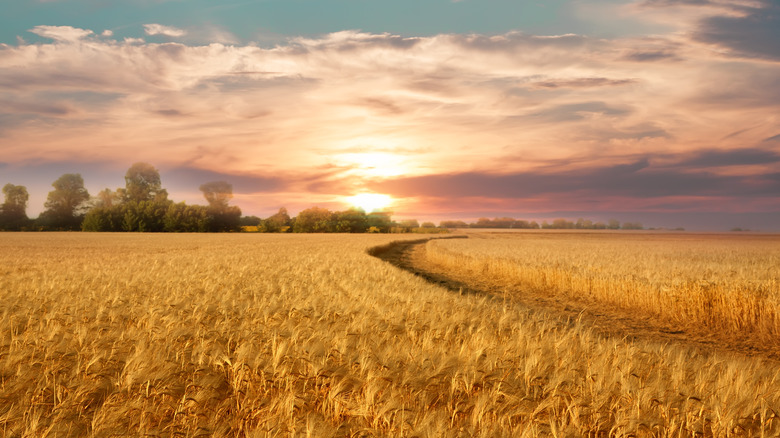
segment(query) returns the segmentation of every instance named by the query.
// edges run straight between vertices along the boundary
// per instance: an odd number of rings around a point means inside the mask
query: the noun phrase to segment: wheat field
[[[697,325],[738,336],[751,336],[762,342],[777,342],[780,337],[780,235],[677,234],[669,233],[553,233],[474,234],[467,240],[432,241],[427,244],[427,258],[434,263],[479,277],[500,286],[520,290],[538,290],[550,295],[564,295],[584,302],[593,301],[606,303],[634,312],[647,312],[676,324]]]
[[[528,309],[510,300],[454,293],[368,255],[368,249],[407,237],[395,235],[276,235],[268,234],[182,235],[58,233],[44,234],[0,234],[0,437],[213,436],[224,437],[349,436],[486,437],[600,437],[777,436],[780,432],[780,368],[776,362],[721,353],[707,353],[674,345],[602,336],[577,320],[563,321]],[[447,251],[472,251],[477,239],[429,242]]]

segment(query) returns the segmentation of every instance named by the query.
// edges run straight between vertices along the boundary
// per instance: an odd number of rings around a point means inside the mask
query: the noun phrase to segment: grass
[[[422,437],[497,436],[770,436],[780,433],[778,378],[780,370],[775,362],[716,354],[703,355],[681,347],[600,337],[577,321],[560,322],[507,301],[455,294],[367,255],[365,250],[407,237],[380,235],[174,235],[53,233],[49,234],[1,234],[0,249],[0,437],[109,436],[418,436]]]

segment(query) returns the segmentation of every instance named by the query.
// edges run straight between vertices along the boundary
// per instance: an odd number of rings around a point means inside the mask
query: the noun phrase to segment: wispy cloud
[[[57,26],[39,25],[30,30],[30,32],[40,36],[58,41],[69,42],[77,41],[95,33],[90,30],[81,29],[68,26]]]
[[[185,30],[177,28],[172,26],[168,26],[157,24],[145,24],[144,29],[146,34],[152,36],[157,35],[161,35],[174,38],[183,36],[187,34]]]

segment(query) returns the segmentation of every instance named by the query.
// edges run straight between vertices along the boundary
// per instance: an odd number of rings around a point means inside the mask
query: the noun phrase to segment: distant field
[[[226,436],[418,436],[422,437],[499,436],[777,436],[780,432],[780,365],[773,361],[723,353],[706,353],[675,344],[638,341],[601,335],[581,322],[556,319],[512,300],[454,293],[366,254],[366,249],[417,236],[381,235],[166,234],[0,233],[0,436]],[[461,272],[477,272],[494,280],[547,288],[552,293],[575,293],[585,286],[594,299],[609,299],[622,306],[624,297],[684,293],[708,290],[718,294],[743,293],[773,304],[777,294],[778,239],[762,237],[716,241],[695,237],[624,235],[625,241],[609,235],[531,233],[428,242],[429,255]],[[758,328],[776,329],[759,318],[747,318]],[[686,312],[684,300],[674,308]]]

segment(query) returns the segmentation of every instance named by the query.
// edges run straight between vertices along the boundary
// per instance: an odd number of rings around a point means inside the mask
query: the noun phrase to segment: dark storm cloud
[[[697,40],[722,46],[731,50],[733,54],[740,56],[766,59],[780,61],[780,3],[776,0],[765,0],[760,3],[761,7],[749,8],[742,8],[745,16],[715,16],[703,20],[694,35]]]
[[[780,196],[780,182],[769,175],[745,176],[726,176],[704,171],[690,171],[684,168],[676,169],[654,169],[649,160],[644,159],[632,163],[616,166],[546,172],[534,171],[519,173],[500,174],[476,172],[432,175],[391,180],[375,183],[373,189],[397,196],[423,196],[456,198],[465,197],[521,198],[545,195],[572,194],[602,198],[616,196],[638,198],[648,198],[670,196]],[[699,161],[717,161],[726,157],[716,155],[708,158],[699,156]],[[757,156],[744,156],[744,160],[753,160]]]

